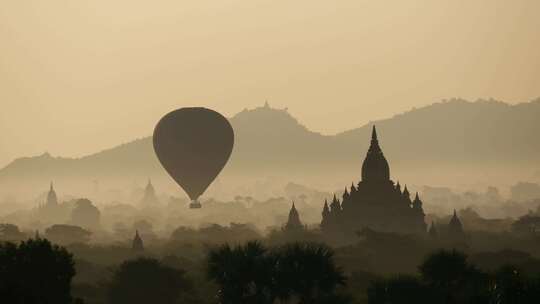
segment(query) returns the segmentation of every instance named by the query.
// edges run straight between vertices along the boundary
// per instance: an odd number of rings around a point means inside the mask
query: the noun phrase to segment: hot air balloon
[[[231,154],[234,142],[234,132],[228,120],[218,112],[203,107],[179,108],[167,114],[159,121],[154,130],[153,137],[154,150],[162,165],[169,174],[188,195],[191,200],[190,208],[202,208],[198,200],[226,164]]]

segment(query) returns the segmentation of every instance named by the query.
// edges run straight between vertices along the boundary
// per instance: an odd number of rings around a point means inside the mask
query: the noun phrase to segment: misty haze
[[[540,2],[530,0],[453,2],[413,1],[370,2],[364,1],[299,1],[292,3],[258,0],[140,2],[99,0],[87,2],[14,1],[0,8],[0,291],[0,303],[120,304],[124,303],[263,304],[540,303],[540,21]]]

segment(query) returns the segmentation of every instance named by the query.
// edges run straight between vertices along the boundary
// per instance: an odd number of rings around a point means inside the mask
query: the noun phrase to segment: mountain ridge
[[[313,172],[327,168],[345,168],[349,163],[358,166],[362,161],[368,146],[371,125],[376,124],[379,131],[382,148],[392,164],[442,162],[469,164],[492,163],[518,164],[530,162],[538,165],[540,157],[540,142],[536,139],[540,133],[540,125],[537,121],[540,116],[540,99],[514,105],[492,100],[467,101],[462,99],[451,99],[400,113],[388,118],[367,123],[360,127],[331,135],[325,135],[311,130],[302,124],[285,109],[274,109],[267,105],[250,110],[246,109],[229,118],[235,131],[236,142],[231,159],[225,171],[232,174],[262,175],[272,175],[274,171],[299,172],[306,170]],[[21,180],[25,178],[82,177],[96,179],[112,176],[149,176],[164,174],[153,152],[151,137],[143,137],[117,146],[77,158],[54,157],[47,153],[34,157],[18,158],[0,170],[0,181]]]

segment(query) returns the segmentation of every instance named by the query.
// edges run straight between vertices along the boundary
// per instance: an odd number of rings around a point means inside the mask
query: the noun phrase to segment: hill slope
[[[506,166],[527,166],[538,169],[540,162],[540,100],[514,105],[493,101],[470,102],[462,100],[451,100],[416,109],[376,122],[382,147],[392,166],[409,168],[436,163],[444,163],[453,166],[491,166],[496,164]],[[274,109],[266,106],[250,110],[244,110],[230,119],[234,129],[236,141],[232,157],[224,172],[225,176],[243,176],[247,178],[257,178],[274,175],[299,177],[317,174],[331,176],[341,170],[347,173],[358,172],[369,143],[371,124],[331,136],[326,136],[311,131],[302,125],[285,110]],[[151,138],[142,138],[126,144],[77,159],[56,158],[46,154],[35,157],[18,159],[0,170],[0,182],[24,182],[30,180],[45,181],[64,178],[94,180],[111,177],[136,178],[165,175],[153,152]]]

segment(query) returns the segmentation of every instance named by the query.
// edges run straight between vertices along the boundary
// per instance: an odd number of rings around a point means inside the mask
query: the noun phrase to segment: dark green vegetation
[[[71,281],[75,273],[74,262],[71,254],[65,249],[52,244],[48,241],[43,239],[29,239],[28,241],[24,241],[17,245],[10,243],[0,244],[0,303],[23,303],[27,304],[40,303],[54,303],[59,304],[72,303],[72,298],[70,293]]]
[[[305,242],[299,240],[317,238],[317,233],[289,234],[283,230],[259,241],[246,241],[250,236],[240,237],[232,244],[222,243],[225,234],[203,231],[207,236],[205,243],[190,240],[176,239],[147,246],[143,252],[135,252],[123,245],[92,246],[81,244],[68,245],[67,249],[53,245],[47,240],[39,238],[22,242],[17,245],[9,243],[0,244],[0,303],[185,303],[189,304],[232,303],[303,303],[358,303],[538,303],[540,299],[540,267],[538,234],[529,234],[512,237],[500,234],[494,241],[503,246],[521,249],[501,250],[487,244],[494,236],[471,234],[472,243],[458,251],[440,240],[374,232],[359,234],[359,241],[353,245],[332,248],[320,242]],[[194,239],[200,231],[192,230]]]
[[[109,303],[130,303],[134,304],[141,303],[157,303],[170,304],[177,303],[179,298],[188,291],[190,290],[190,283],[185,277],[184,271],[167,266],[157,260],[149,258],[139,258],[134,260],[130,260],[122,263],[114,273],[108,288],[108,297]]]
[[[538,273],[534,276],[526,275],[518,266],[506,265],[492,273],[483,272],[474,265],[468,262],[465,254],[455,251],[442,251],[429,255],[419,267],[420,276],[398,276],[391,278],[379,280],[371,285],[368,290],[369,304],[395,303],[495,303],[540,303],[540,277]]]
[[[274,248],[270,250],[257,242],[249,242],[244,245],[233,247],[225,245],[210,251],[208,258],[208,277],[219,285],[220,291],[218,295],[219,302],[224,304],[243,303],[288,303],[293,299],[302,304],[315,303],[346,303],[345,299],[335,293],[336,287],[345,283],[345,278],[342,272],[334,263],[332,250],[328,246],[306,243],[293,243]]]

